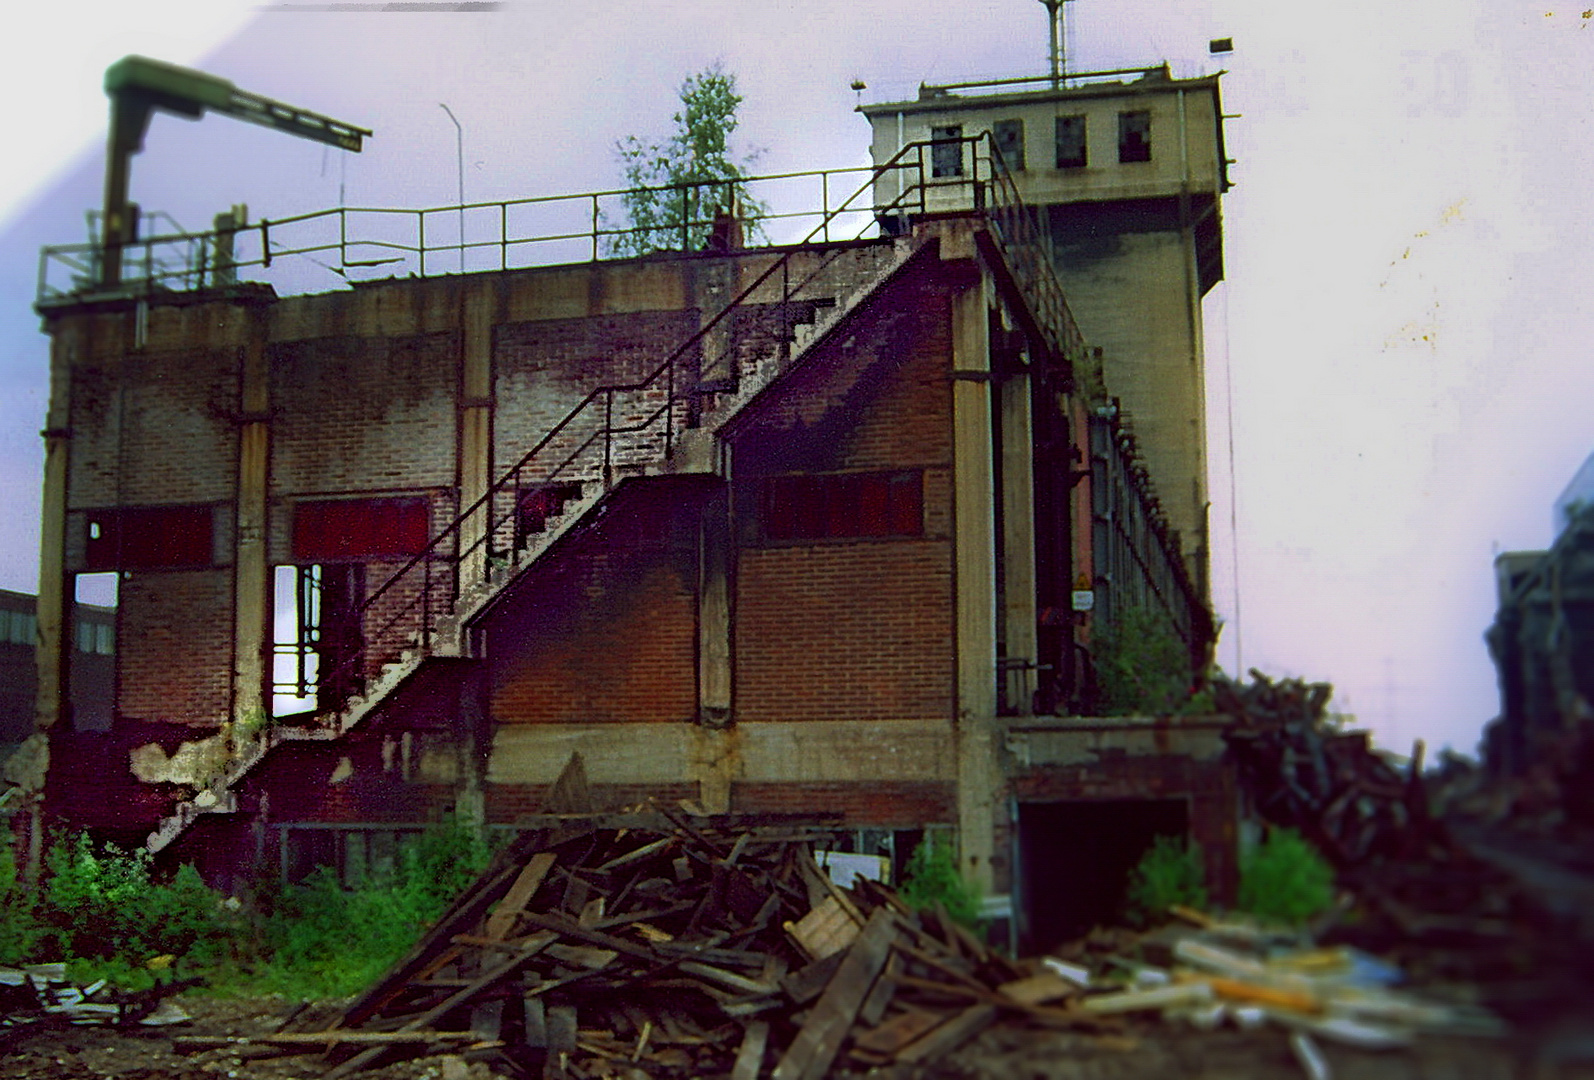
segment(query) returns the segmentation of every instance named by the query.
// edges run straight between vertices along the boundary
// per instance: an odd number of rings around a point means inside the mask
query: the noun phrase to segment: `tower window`
[[[1012,171],[1022,171],[1025,167],[1024,126],[1021,118],[996,121],[993,127],[994,142],[1007,168]]]
[[[1087,160],[1086,118],[1082,115],[1055,117],[1056,168],[1085,168]]]
[[[963,148],[961,140],[963,132],[961,125],[931,127],[932,146],[931,151],[932,177],[954,177],[963,175]]]
[[[1147,162],[1151,160],[1150,123],[1150,113],[1145,110],[1119,113],[1119,159],[1120,163]]]

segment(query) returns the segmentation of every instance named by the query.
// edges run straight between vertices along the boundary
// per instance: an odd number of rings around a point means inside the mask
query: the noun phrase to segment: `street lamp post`
[[[463,274],[463,262],[464,240],[463,234],[464,218],[463,161],[463,130],[459,122],[447,104],[439,102],[440,106],[445,112],[456,128],[457,179],[459,260],[459,270]]]

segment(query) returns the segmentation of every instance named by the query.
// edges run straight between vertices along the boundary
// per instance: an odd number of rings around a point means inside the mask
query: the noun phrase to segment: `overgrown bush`
[[[1181,838],[1159,835],[1131,871],[1126,898],[1126,918],[1134,925],[1143,926],[1161,918],[1175,905],[1204,908],[1208,901],[1203,861],[1200,849]]]
[[[931,909],[939,903],[950,917],[966,926],[977,926],[982,898],[978,887],[963,877],[959,869],[953,844],[927,834],[914,849],[906,866],[899,895],[908,904],[917,910]]]
[[[1210,694],[1192,696],[1192,671],[1189,653],[1167,620],[1142,607],[1126,607],[1095,633],[1093,653],[1097,678],[1098,710],[1102,715],[1163,715],[1211,710]]]
[[[217,957],[243,929],[223,908],[223,897],[207,887],[191,864],[180,868],[170,881],[157,881],[152,874],[150,853],[142,848],[128,853],[110,844],[96,844],[84,833],[52,847],[47,856],[48,875],[36,914],[60,956],[79,959],[121,958],[138,964],[158,956],[190,957],[201,962]]]
[[[1264,840],[1241,856],[1238,909],[1259,917],[1291,925],[1297,925],[1328,909],[1334,901],[1334,874],[1331,865],[1313,845],[1293,829],[1273,829]]]

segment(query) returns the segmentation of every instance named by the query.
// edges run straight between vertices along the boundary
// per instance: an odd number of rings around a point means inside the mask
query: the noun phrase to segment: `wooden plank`
[[[815,961],[781,979],[781,987],[796,1005],[801,1005],[818,997],[834,975],[845,954],[837,953],[824,959]]]
[[[857,1013],[885,964],[898,929],[895,915],[882,907],[872,914],[859,937],[845,956],[833,977],[772,1074],[775,1080],[819,1080],[826,1075],[850,1030]]]
[[[526,993],[522,999],[522,1007],[524,1022],[524,1041],[526,1046],[533,1048],[546,1048],[548,1037],[544,998],[539,994]]]
[[[894,1056],[910,1044],[947,1020],[948,1014],[919,1009],[913,1009],[896,1015],[883,1023],[859,1034],[855,1041],[857,1047],[871,1053]]]
[[[504,1002],[501,998],[477,1004],[473,1009],[470,1021],[470,1031],[480,1042],[497,1042],[501,1035],[504,1007]]]
[[[607,967],[618,955],[617,951],[591,946],[577,946],[560,943],[549,945],[546,950],[548,955],[567,963],[580,967],[597,970]]]
[[[917,1063],[938,1058],[956,1048],[979,1033],[995,1019],[998,1010],[991,1004],[979,1004],[970,1007],[947,1022],[933,1029],[926,1035],[897,1054],[897,1061],[907,1063]]]
[[[555,853],[544,851],[536,854],[528,861],[495,909],[488,917],[485,936],[500,940],[507,936],[518,916],[540,887],[556,860]]]
[[[555,932],[563,936],[580,940],[620,953],[642,959],[652,963],[659,963],[663,958],[653,949],[595,930],[584,927],[566,916],[553,913],[525,912],[522,917],[525,921]]]
[[[582,926],[590,929],[599,927],[604,922],[606,907],[606,899],[601,896],[587,902],[582,908],[577,921]]]
[[[761,1070],[768,1040],[769,1026],[766,1021],[755,1021],[748,1026],[733,1067],[730,1080],[756,1080]]]
[[[900,956],[893,952],[889,958],[881,978],[877,979],[875,984],[859,1010],[858,1019],[861,1024],[873,1028],[880,1023],[889,1004],[894,996],[897,985],[893,977],[900,974],[903,964]]]
[[[848,948],[858,936],[858,925],[834,897],[828,897],[798,921],[785,923],[784,928],[811,959],[821,959]]]
[[[1049,971],[1001,984],[997,989],[1001,995],[1020,1005],[1036,1005],[1079,993],[1079,987]]]

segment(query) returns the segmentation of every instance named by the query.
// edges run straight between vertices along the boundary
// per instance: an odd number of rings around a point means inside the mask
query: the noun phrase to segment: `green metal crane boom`
[[[142,149],[151,111],[158,108],[195,120],[209,110],[358,153],[363,139],[373,132],[239,89],[221,77],[138,56],[128,56],[107,68],[104,87],[111,101],[104,211],[104,253],[101,263],[101,286],[111,287],[120,283],[123,247],[135,240],[136,210],[127,202],[131,157]]]

